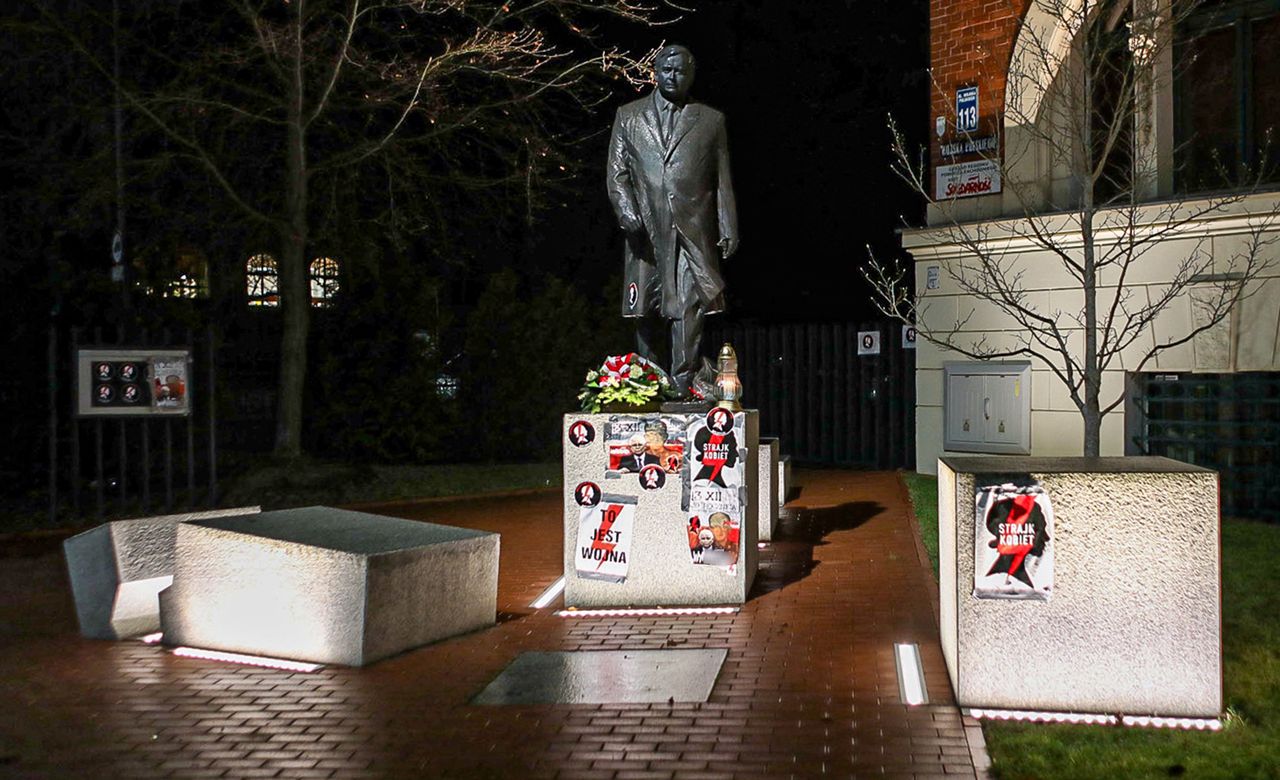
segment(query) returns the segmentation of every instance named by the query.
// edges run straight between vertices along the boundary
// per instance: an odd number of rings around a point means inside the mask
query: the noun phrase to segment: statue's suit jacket
[[[619,220],[632,216],[644,224],[644,236],[628,235],[624,271],[623,316],[635,317],[655,313],[671,319],[683,316],[682,294],[678,287],[678,245],[683,244],[690,256],[695,290],[706,314],[722,311],[724,282],[720,269],[719,239],[737,235],[736,205],[731,182],[724,114],[705,105],[689,101],[681,111],[668,144],[663,145],[655,99],[652,94],[618,108],[613,127],[609,153],[607,185],[610,199]]]

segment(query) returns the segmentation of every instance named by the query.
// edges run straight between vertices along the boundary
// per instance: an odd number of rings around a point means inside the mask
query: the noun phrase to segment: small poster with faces
[[[605,426],[605,444],[608,456],[606,478],[616,478],[628,474],[641,474],[641,485],[648,490],[665,484],[665,474],[677,474],[681,471],[685,449],[684,422],[681,418],[668,416],[613,415]],[[665,473],[658,485],[659,477],[653,475],[650,465]]]

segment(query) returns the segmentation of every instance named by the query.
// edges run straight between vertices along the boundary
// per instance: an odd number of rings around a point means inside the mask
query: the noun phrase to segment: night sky
[[[732,319],[854,320],[872,317],[858,271],[870,243],[880,255],[900,252],[896,233],[904,218],[919,225],[924,207],[889,170],[887,115],[892,114],[917,146],[927,139],[928,4],[922,0],[886,3],[881,0],[745,0],[741,2],[706,2],[675,25],[647,31],[633,43],[638,50],[665,42],[687,44],[698,61],[693,97],[726,113],[743,245],[726,267]],[[594,155],[594,179],[580,182],[581,201],[552,211],[534,232],[530,260],[544,269],[576,277],[588,288],[604,288],[621,269],[622,243],[605,195],[604,168],[612,110],[633,97],[625,96],[600,115],[601,134],[587,150]]]

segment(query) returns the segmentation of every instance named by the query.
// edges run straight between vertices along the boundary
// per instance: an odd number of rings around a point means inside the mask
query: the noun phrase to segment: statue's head
[[[695,60],[689,49],[680,45],[669,45],[660,50],[654,61],[655,82],[660,93],[668,100],[682,105],[687,99],[695,74]]]

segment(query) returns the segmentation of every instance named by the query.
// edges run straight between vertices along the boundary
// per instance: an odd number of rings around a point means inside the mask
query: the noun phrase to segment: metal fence
[[[1139,374],[1130,378],[1130,453],[1160,455],[1220,471],[1222,514],[1280,522],[1280,372],[1227,374]]]
[[[51,525],[64,520],[103,519],[207,507],[216,504],[218,487],[215,389],[217,377],[212,356],[214,341],[211,330],[197,340],[192,332],[172,333],[167,330],[96,328],[89,332],[73,328],[68,333],[50,329],[48,348],[48,519]],[[79,349],[158,349],[189,350],[194,390],[189,397],[190,414],[183,416],[80,417],[75,372]]]
[[[902,326],[892,322],[870,323],[728,324],[709,330],[710,346],[732,343],[739,358],[739,373],[744,386],[744,405],[761,410],[761,435],[779,437],[783,452],[799,462],[875,468],[914,468],[915,418],[915,348],[904,348]],[[878,333],[878,353],[859,355],[860,334]]]

